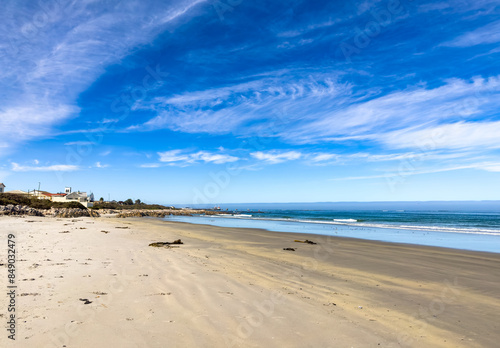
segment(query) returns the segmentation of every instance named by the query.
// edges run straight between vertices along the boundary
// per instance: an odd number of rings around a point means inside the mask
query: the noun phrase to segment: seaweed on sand
[[[173,242],[157,242],[149,244],[149,246],[156,247],[163,247],[165,246],[170,247],[170,245],[174,245],[185,244],[180,240],[182,239],[178,239]]]

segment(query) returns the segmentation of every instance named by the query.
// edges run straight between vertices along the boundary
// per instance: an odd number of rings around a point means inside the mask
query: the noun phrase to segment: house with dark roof
[[[4,193],[4,190],[6,186],[2,183],[0,183],[0,193]]]

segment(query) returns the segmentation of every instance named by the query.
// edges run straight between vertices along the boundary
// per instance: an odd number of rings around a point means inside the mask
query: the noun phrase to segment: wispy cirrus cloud
[[[472,81],[466,81],[459,79],[452,79],[442,86],[430,89],[423,87],[411,87],[405,90],[394,92],[367,100],[351,103],[347,106],[326,111],[322,117],[301,126],[290,128],[278,135],[288,141],[301,143],[328,141],[370,140],[391,145],[386,139],[386,134],[399,130],[436,125],[464,120],[472,120],[476,117],[495,117],[500,106],[500,78],[496,76],[488,79],[477,78]]]
[[[339,158],[340,157],[338,154],[324,153],[318,153],[316,154],[312,154],[310,157],[310,161],[315,164],[326,163],[330,162]]]
[[[160,162],[175,165],[187,165],[197,163],[207,163],[222,164],[227,163],[234,162],[239,160],[239,158],[231,155],[220,153],[216,153],[205,151],[199,151],[192,153],[190,153],[184,150],[169,150],[171,151],[158,152]]]
[[[485,44],[489,44],[496,43],[500,42],[500,21],[495,21],[470,32],[463,34],[456,38],[441,45],[443,46],[456,47],[467,47]]]
[[[496,162],[498,163],[487,163],[483,164],[480,168],[487,171],[494,172],[500,172],[500,163]]]
[[[466,1],[446,0],[437,2],[433,1],[428,2],[424,2],[418,6],[419,11],[424,13],[434,11],[439,11],[439,15],[448,14],[446,15],[459,13],[463,15],[464,14],[468,14],[467,18],[479,16],[481,16],[495,11],[495,6],[498,6],[497,0],[486,0]]]
[[[440,125],[432,127],[426,127],[422,129],[407,129],[391,132],[380,136],[379,141],[392,148],[415,148],[419,147],[423,148],[428,147],[435,149],[466,149],[471,148],[494,149],[500,148],[499,133],[500,135],[500,121],[494,121],[490,122],[459,122],[451,124]]]
[[[419,151],[386,153],[376,153],[360,152],[343,154],[331,153],[314,153],[303,154],[303,158],[307,164],[323,166],[328,165],[336,165],[369,164],[372,168],[375,163],[388,163],[393,162],[418,164],[429,163],[443,163],[446,161],[456,162],[457,161],[469,163],[478,161],[482,157],[489,158],[493,155],[486,156],[485,154],[479,155],[477,151],[467,151],[461,150],[441,151],[436,147],[430,147],[428,143],[425,143],[426,146],[422,146]]]
[[[491,156],[479,156],[477,152],[465,151],[439,151],[439,149],[424,149],[426,151],[385,153],[371,153],[367,152],[345,153],[319,152],[305,149],[297,150],[280,150],[276,149],[250,152],[244,149],[221,149],[219,153],[203,151],[173,150],[158,153],[159,157],[159,163],[146,163],[139,166],[143,168],[157,168],[168,165],[187,166],[199,163],[208,163],[221,164],[239,161],[245,161],[246,165],[242,166],[254,170],[262,170],[268,165],[295,161],[312,166],[322,166],[333,165],[338,166],[371,164],[376,163],[404,162],[421,163],[443,163],[447,161],[451,163],[458,161],[466,166],[481,159],[491,158]],[[222,151],[239,152],[238,156],[228,155]]]
[[[388,179],[400,177],[408,177],[416,175],[432,174],[446,172],[464,170],[470,169],[483,170],[493,172],[500,172],[500,163],[496,162],[486,162],[484,163],[477,163],[465,165],[455,166],[451,166],[435,168],[421,169],[411,169],[407,170],[402,173],[399,171],[389,171],[384,174],[369,175],[363,176],[353,176],[334,178],[330,179],[330,181],[342,181],[359,180],[382,179]]]
[[[267,152],[259,151],[249,154],[254,158],[258,160],[268,162],[266,163],[274,164],[281,163],[287,161],[297,160],[301,158],[302,154],[297,151],[291,151],[281,152],[276,150],[266,151]]]
[[[63,145],[68,146],[82,146],[91,145],[95,145],[95,143],[90,141],[71,141],[73,142],[68,142]]]
[[[231,134],[250,136],[276,137],[290,144],[309,144],[330,142],[367,141],[392,145],[387,140],[387,134],[400,130],[434,126],[466,120],[473,123],[477,117],[494,117],[500,106],[500,77],[496,76],[485,79],[479,77],[471,80],[451,79],[437,87],[415,86],[383,94],[375,89],[361,92],[353,92],[352,86],[340,82],[332,76],[322,74],[290,83],[289,76],[266,77],[254,81],[232,86],[187,93],[167,98],[158,98],[142,104],[139,108],[157,111],[158,115],[142,125],[132,126],[128,131],[167,129],[188,133]]]
[[[147,164],[142,164],[138,167],[143,168],[158,168],[162,167],[162,164],[160,163],[145,163]]]
[[[76,171],[80,169],[80,167],[75,165],[68,165],[58,164],[46,166],[26,166],[20,165],[17,163],[12,162],[12,171],[17,172],[43,171],[64,172]]]
[[[117,3],[87,1],[75,2],[56,2],[49,7],[45,4],[28,2],[5,3],[0,19],[3,23],[0,32],[3,42],[0,46],[0,65],[10,67],[0,72],[0,83],[10,86],[0,94],[0,136],[11,147],[19,142],[47,135],[55,125],[78,115],[80,111],[76,101],[78,96],[104,72],[107,66],[118,61],[142,44],[147,43],[164,30],[174,27],[175,20],[185,15],[201,1],[185,1],[181,2],[148,4],[138,1],[117,2]]]
[[[283,72],[279,71],[248,82],[232,84],[228,86],[184,93],[170,97],[156,97],[149,101],[143,101],[134,108],[152,111],[158,115],[142,124],[129,127],[129,131],[145,131],[161,129],[168,129],[188,133],[228,134],[227,133],[243,134],[276,132],[286,124],[303,119],[312,119],[317,115],[319,106],[332,104],[337,105],[343,102],[349,93],[350,88],[348,84],[338,82],[338,74],[334,73],[324,74],[311,74],[307,77],[298,78],[292,74],[283,76]],[[287,114],[282,113],[286,108]]]

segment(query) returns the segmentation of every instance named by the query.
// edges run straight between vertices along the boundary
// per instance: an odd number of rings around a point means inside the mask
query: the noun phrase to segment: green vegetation
[[[99,210],[99,209],[122,210],[132,210],[139,209],[150,210],[154,210],[167,209],[172,207],[167,207],[162,205],[156,204],[147,204],[143,203],[140,199],[135,200],[135,203],[130,197],[128,200],[122,201],[103,202],[103,201],[94,202],[94,206],[90,209],[94,209]]]
[[[0,193],[0,205],[19,205],[33,207],[31,208],[46,210],[52,208],[76,208],[87,209],[81,203],[73,201],[71,202],[53,202],[49,200],[40,199],[23,195],[19,195],[7,193]],[[136,199],[135,202],[130,198],[125,201],[118,201],[106,202],[101,198],[99,201],[95,202],[93,207],[91,209],[99,210],[99,209],[122,210],[133,210],[137,209],[156,210],[172,208],[157,204],[145,204],[140,199]]]
[[[87,208],[80,203],[75,201],[69,202],[53,202],[49,200],[42,200],[35,197],[32,197],[7,193],[0,193],[0,205],[17,205],[28,206],[37,209],[41,209],[46,210],[52,208],[76,208],[85,209]]]

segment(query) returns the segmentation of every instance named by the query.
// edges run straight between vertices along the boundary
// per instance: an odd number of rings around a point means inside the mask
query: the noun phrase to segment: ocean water
[[[249,210],[228,211],[229,215],[207,216],[170,216],[165,218],[166,221],[178,221],[199,224],[205,224],[226,227],[259,228],[279,232],[294,232],[346,237],[392,242],[433,246],[500,253],[500,212],[492,211],[414,211],[381,209],[383,210],[317,210],[295,209],[253,209]]]

